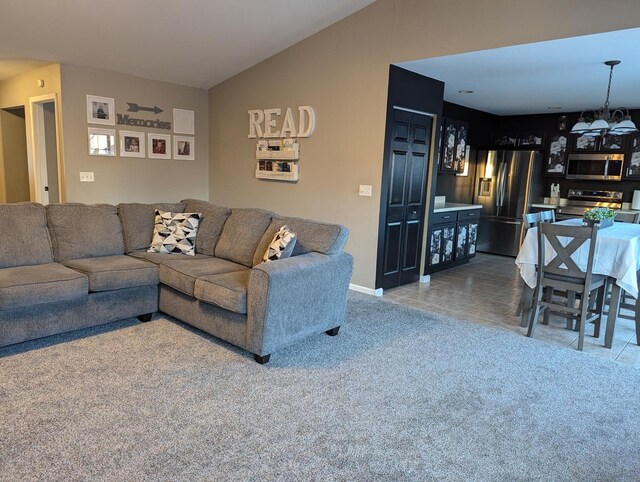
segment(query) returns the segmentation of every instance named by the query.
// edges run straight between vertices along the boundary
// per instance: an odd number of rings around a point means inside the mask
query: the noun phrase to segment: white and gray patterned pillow
[[[296,234],[290,231],[289,227],[285,225],[278,230],[267,249],[263,257],[263,262],[273,261],[290,257],[296,244]]]
[[[151,245],[147,251],[159,253],[179,253],[191,256],[195,256],[195,242],[201,214],[199,213],[176,213],[158,210],[155,210],[156,215],[152,241]]]

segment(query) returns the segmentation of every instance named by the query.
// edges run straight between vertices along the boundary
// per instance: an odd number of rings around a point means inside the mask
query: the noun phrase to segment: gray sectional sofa
[[[258,363],[267,363],[272,352],[315,333],[336,334],[343,321],[353,258],[343,251],[349,231],[343,226],[287,217],[261,209],[230,209],[199,200],[188,199],[175,204],[152,204],[88,205],[69,203],[44,206],[33,203],[0,205],[0,347],[55,334],[136,316],[146,322],[157,309],[252,353]],[[155,209],[174,212],[196,212],[201,214],[194,255],[147,253],[153,233]],[[262,257],[277,230],[285,223],[296,235],[295,248],[290,258],[262,263]]]

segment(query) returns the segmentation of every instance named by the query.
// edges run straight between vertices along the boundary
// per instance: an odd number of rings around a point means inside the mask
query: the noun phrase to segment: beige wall
[[[40,68],[30,71],[0,82],[0,108],[25,107],[25,118],[27,129],[31,124],[29,105],[29,98],[53,94],[60,100],[60,64],[51,64]],[[28,199],[35,199],[34,185],[32,182]],[[29,175],[30,179],[34,174],[34,167],[29,165]],[[44,87],[39,87],[37,83],[38,80],[44,80]]]
[[[287,214],[344,223],[352,232],[346,249],[356,256],[352,283],[374,288],[386,101],[389,63],[633,27],[640,25],[640,9],[636,0],[605,2],[598,0],[487,0],[480,2],[469,0],[380,0],[370,6],[210,90],[210,198],[214,202],[231,206],[261,206]],[[310,139],[301,139],[300,181],[296,184],[259,181],[253,176],[255,140],[247,139],[247,109],[294,106],[313,105],[317,113],[317,130]],[[358,184],[373,184],[373,197],[358,197]]]
[[[0,110],[0,123],[2,126],[2,155],[4,167],[4,184],[5,202],[9,203],[30,201],[30,196],[28,167],[27,146],[24,109],[13,109],[9,110]]]
[[[65,171],[67,201],[98,203],[174,201],[188,197],[207,199],[209,194],[208,187],[209,158],[208,143],[208,99],[206,91],[107,71],[66,65],[61,65]],[[115,98],[117,113],[126,114],[128,101],[144,106],[159,106],[164,112],[157,114],[147,112],[129,113],[131,117],[172,122],[172,108],[195,110],[195,161],[185,161],[95,156],[88,156],[87,127],[116,129],[116,135],[120,129],[148,133],[173,134],[170,130],[118,125],[114,126],[88,125],[86,115],[86,94]],[[79,183],[80,171],[94,172],[95,183]]]

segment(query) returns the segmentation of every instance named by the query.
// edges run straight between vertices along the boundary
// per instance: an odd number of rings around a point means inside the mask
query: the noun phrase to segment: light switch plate
[[[79,173],[80,177],[80,182],[94,182],[94,172],[81,172]]]
[[[372,186],[370,185],[360,185],[359,188],[359,195],[362,196],[372,196]]]

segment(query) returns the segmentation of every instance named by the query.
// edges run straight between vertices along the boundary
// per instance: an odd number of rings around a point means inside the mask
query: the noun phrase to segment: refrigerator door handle
[[[498,206],[501,207],[503,206],[506,189],[506,173],[507,163],[503,162],[500,166],[499,172],[498,187]]]

